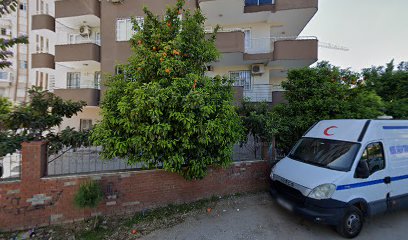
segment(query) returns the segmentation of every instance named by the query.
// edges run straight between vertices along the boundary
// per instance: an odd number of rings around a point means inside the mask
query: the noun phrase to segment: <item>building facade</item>
[[[0,70],[0,96],[7,98],[12,102],[21,103],[27,101],[27,90],[30,86],[29,69],[29,44],[19,44],[8,50],[14,53],[8,60],[13,64],[10,67]],[[4,14],[0,19],[0,38],[7,39],[14,38],[20,36],[27,36],[30,30],[29,23],[29,2],[26,0],[19,0],[16,10],[9,14]]]
[[[86,130],[100,119],[99,111],[101,80],[106,74],[114,74],[116,64],[125,63],[131,54],[131,50],[129,40],[132,34],[131,17],[135,17],[142,22],[144,17],[143,7],[147,5],[155,14],[164,14],[167,5],[175,4],[177,0],[62,0],[58,1],[48,0],[29,0],[33,2],[30,41],[36,44],[30,44],[31,59],[30,64],[33,84],[49,89],[64,99],[83,100],[88,104],[78,116],[65,120],[62,128],[68,126]],[[317,11],[318,7],[318,0],[186,0],[186,8],[193,9],[200,8],[207,18],[205,25],[207,33],[211,33],[217,24],[222,28],[217,34],[216,44],[221,54],[220,60],[208,65],[207,76],[224,75],[234,80],[236,95],[239,99],[245,97],[254,102],[265,101],[273,105],[284,101],[280,83],[285,80],[289,69],[308,66],[317,60],[318,42],[315,37],[299,37],[300,33]]]

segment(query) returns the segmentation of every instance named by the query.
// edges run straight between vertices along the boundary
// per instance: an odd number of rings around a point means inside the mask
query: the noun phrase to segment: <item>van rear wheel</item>
[[[353,238],[357,236],[361,231],[363,226],[363,215],[361,211],[361,210],[354,206],[352,206],[348,209],[347,209],[339,225],[337,225],[337,229],[336,229],[339,234],[346,238]]]

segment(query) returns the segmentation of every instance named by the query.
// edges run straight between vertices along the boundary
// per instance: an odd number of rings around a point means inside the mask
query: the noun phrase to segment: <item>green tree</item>
[[[43,91],[39,88],[34,87],[28,91],[30,99],[30,103],[23,104],[16,106],[7,111],[1,116],[0,141],[0,157],[13,152],[17,149],[21,149],[21,143],[25,141],[32,141],[45,140],[49,142],[51,152],[57,151],[64,146],[72,146],[77,147],[86,144],[86,133],[82,132],[76,132],[72,129],[68,128],[59,133],[54,132],[54,128],[58,126],[62,123],[64,117],[69,118],[81,110],[85,103],[81,102],[64,101],[52,93],[47,91]],[[5,106],[10,106],[6,102]],[[1,102],[0,109],[3,105]]]
[[[131,164],[139,162],[150,168],[162,165],[165,170],[181,174],[188,179],[199,179],[205,176],[209,165],[226,165],[231,162],[232,146],[242,135],[242,127],[238,116],[232,103],[233,97],[231,82],[220,77],[212,78],[204,76],[206,63],[215,61],[219,55],[215,46],[215,35],[209,38],[205,38],[204,25],[205,19],[200,10],[191,11],[183,9],[184,1],[178,0],[176,7],[167,9],[165,17],[154,16],[148,9],[144,8],[145,18],[143,26],[139,26],[133,18],[134,29],[137,33],[131,39],[133,54],[128,63],[120,66],[122,73],[111,77],[107,82],[108,89],[101,107],[103,119],[94,129],[92,136],[94,143],[103,147],[103,158],[126,157]],[[178,17],[182,12],[183,20]]]
[[[9,67],[13,64],[11,62],[7,60],[9,57],[13,56],[13,52],[9,50],[11,48],[17,44],[24,44],[28,43],[28,37],[26,36],[19,36],[21,37],[7,39],[1,38],[0,39],[0,69],[7,68],[5,67]],[[0,17],[5,16],[3,15],[9,14],[15,11],[18,6],[18,1],[16,0],[0,0]]]
[[[363,74],[367,88],[376,92],[384,101],[386,105],[386,114],[398,119],[408,119],[408,62],[401,62],[395,70],[394,62],[392,61],[387,63],[385,67],[376,67],[368,68],[363,70]]]
[[[245,134],[243,136],[242,143],[246,142],[247,144],[251,142],[247,137],[251,136],[253,140],[253,146],[251,146],[255,157],[259,148],[261,142],[261,157],[266,160],[267,156],[266,155],[269,147],[269,143],[272,143],[272,138],[275,133],[275,129],[273,128],[273,124],[270,117],[271,107],[268,103],[264,102],[251,102],[244,98],[242,105],[238,110],[238,114],[240,115],[244,129]]]
[[[11,103],[7,98],[1,97],[0,98],[0,117],[10,112],[11,107]]]
[[[359,80],[359,74],[353,72],[348,69],[340,69],[331,65],[326,62],[319,62],[316,67],[298,69],[289,71],[288,76],[288,80],[283,82],[282,85],[286,90],[285,94],[288,104],[280,104],[274,108],[270,115],[273,130],[279,147],[287,152],[311,125],[318,121],[326,119],[353,118],[375,118],[383,114],[382,110],[384,105],[381,99],[376,93],[365,88]]]

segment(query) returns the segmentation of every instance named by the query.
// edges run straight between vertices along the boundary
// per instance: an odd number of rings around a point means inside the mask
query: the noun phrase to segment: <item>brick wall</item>
[[[0,182],[0,231],[16,230],[81,220],[99,214],[106,215],[134,213],[142,210],[170,204],[190,202],[215,195],[226,195],[241,192],[254,191],[267,189],[269,168],[267,162],[259,161],[237,163],[225,169],[219,168],[212,168],[205,179],[197,181],[187,181],[178,175],[159,170],[143,171],[121,172],[90,175],[59,177],[46,177],[46,144],[42,142],[23,143],[22,173],[20,181],[8,182]],[[77,209],[73,204],[73,197],[81,183],[90,179],[100,181],[106,197],[96,210],[87,210]]]

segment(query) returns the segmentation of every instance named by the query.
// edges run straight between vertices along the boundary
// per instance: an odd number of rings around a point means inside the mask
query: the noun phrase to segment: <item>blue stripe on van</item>
[[[380,180],[375,180],[366,182],[350,184],[337,186],[336,190],[345,190],[349,189],[362,187],[367,186],[383,183],[384,183],[384,180],[382,179],[378,179]]]
[[[392,181],[405,180],[403,179],[408,179],[408,175],[404,175],[402,176],[392,177],[391,179],[391,183]]]
[[[341,185],[337,186],[336,190],[345,190],[349,189],[363,187],[378,184],[384,183],[384,179],[377,179],[379,180],[375,180],[359,183],[349,184],[345,185]],[[403,176],[392,177],[391,179],[391,183],[394,181],[396,181],[408,179],[408,175],[401,175]]]
[[[408,129],[408,126],[383,126],[383,129],[386,130],[391,130],[404,129]]]

